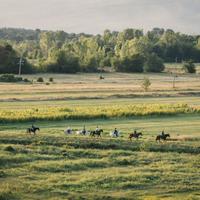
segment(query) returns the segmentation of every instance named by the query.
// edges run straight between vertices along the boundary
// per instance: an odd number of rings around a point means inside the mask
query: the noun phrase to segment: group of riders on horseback
[[[76,133],[82,135],[89,135],[93,137],[98,136],[96,137],[101,137],[102,132],[103,134],[103,129],[101,129],[97,126],[95,130],[93,131],[87,131],[85,127],[85,125],[81,131],[77,131]],[[137,132],[137,130],[134,130],[134,132],[129,134],[129,136],[128,138],[132,141],[133,138],[138,139],[143,136],[142,132]],[[163,130],[156,138],[156,141],[166,140],[171,135],[165,133]],[[38,132],[40,129],[39,127],[35,127],[33,124],[30,129],[29,127],[27,130],[27,133],[31,134],[32,132],[35,136],[37,130]],[[111,137],[120,137],[120,131],[116,130],[118,129],[116,127],[110,134]],[[69,127],[64,131],[66,135],[67,134],[72,134],[73,132],[73,130]]]

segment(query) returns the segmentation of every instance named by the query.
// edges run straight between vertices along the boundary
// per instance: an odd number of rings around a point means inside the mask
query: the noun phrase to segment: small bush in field
[[[3,150],[11,152],[15,152],[17,150],[15,148],[11,146],[8,146]]]
[[[149,79],[145,77],[142,83],[142,87],[146,93],[148,91],[151,84],[150,80]]]
[[[186,73],[196,73],[196,71],[195,64],[193,62],[189,61],[190,62],[185,62],[183,66],[184,69]]]
[[[19,82],[24,80],[20,77],[17,77],[13,74],[2,74],[0,77],[0,82]]]
[[[22,80],[27,83],[30,82],[26,77],[25,79]]]
[[[54,81],[53,77],[50,77],[49,80],[49,82],[53,82]]]
[[[40,76],[37,80],[37,82],[44,82],[44,79],[41,77]]]

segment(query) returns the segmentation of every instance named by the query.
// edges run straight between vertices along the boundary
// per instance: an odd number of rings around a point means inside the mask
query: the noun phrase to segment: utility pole
[[[19,62],[19,70],[18,74],[20,77],[22,69],[22,67],[23,63],[24,65],[24,61],[21,54]]]
[[[175,89],[176,78],[179,77],[175,74],[174,73],[173,80],[173,89]]]

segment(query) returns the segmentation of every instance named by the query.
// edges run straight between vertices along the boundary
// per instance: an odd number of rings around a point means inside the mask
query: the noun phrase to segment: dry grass
[[[36,83],[32,84],[4,84],[0,83],[0,101],[13,100],[35,100],[66,99],[75,98],[73,99],[90,98],[106,98],[115,96],[116,97],[153,96],[170,96],[191,95],[191,92],[199,96],[200,82],[200,75],[181,75],[177,78],[175,91],[172,87],[173,76],[169,74],[131,74],[113,73],[105,74],[105,80],[98,80],[98,74],[81,74],[71,75],[47,74],[31,75],[23,76],[31,80],[36,80],[40,76],[46,77],[46,81],[49,77],[53,76],[55,82],[53,84],[47,85],[45,83],[41,84]],[[144,76],[148,76],[152,84],[148,93],[143,92],[141,85]]]

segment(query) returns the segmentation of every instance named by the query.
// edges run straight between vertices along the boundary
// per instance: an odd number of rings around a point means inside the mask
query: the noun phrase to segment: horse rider
[[[100,130],[98,126],[97,125],[95,132],[98,132]]]
[[[69,126],[66,131],[69,135],[72,131],[72,130]]]
[[[82,131],[82,132],[85,136],[86,133],[85,124]]]
[[[115,128],[113,134],[114,132],[114,136],[115,134],[117,138],[118,136],[118,132],[117,128]]]
[[[35,127],[32,123],[32,127],[30,128],[35,129]]]
[[[165,136],[164,129],[161,134],[163,136]]]

